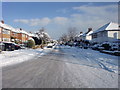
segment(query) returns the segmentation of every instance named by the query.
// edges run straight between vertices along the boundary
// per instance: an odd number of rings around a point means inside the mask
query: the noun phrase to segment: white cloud
[[[18,22],[26,24],[30,23],[29,22],[29,20],[23,19],[15,19],[14,22]]]
[[[53,20],[54,23],[58,24],[63,25],[67,23],[68,23],[68,18],[64,17],[55,17]]]
[[[36,26],[40,25],[41,26],[46,26],[47,25],[52,21],[47,17],[40,19],[30,19],[29,21],[31,26]]]
[[[86,5],[77,7],[73,7],[73,10],[78,11],[77,13],[71,15],[72,19],[76,22],[74,22],[76,26],[78,24],[84,29],[86,28],[87,30],[87,27],[93,27],[94,30],[98,29],[100,26],[105,24],[106,23],[107,23],[111,21],[116,22],[118,21],[118,11],[117,7],[118,9],[117,5],[118,7],[117,3],[116,5],[110,5],[100,6],[96,6]],[[83,13],[80,13],[81,12]]]
[[[105,18],[109,18],[111,20],[112,19],[116,20],[115,19],[117,20],[117,17],[114,17],[118,15],[117,11],[118,13],[118,8],[117,10],[118,6],[116,3],[116,5],[112,5],[98,6],[90,6],[86,5],[78,7],[73,7],[74,10],[81,11],[86,15],[88,15],[92,17],[94,16],[95,17],[100,17],[104,19]]]
[[[30,25],[31,26],[36,26],[40,25],[41,26],[45,26],[49,24],[51,20],[47,17],[45,17],[41,19],[15,19],[14,22],[17,22]]]

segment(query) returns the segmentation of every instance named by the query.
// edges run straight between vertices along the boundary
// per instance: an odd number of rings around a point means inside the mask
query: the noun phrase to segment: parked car
[[[21,49],[25,49],[27,47],[23,44],[19,44],[20,48]]]
[[[47,46],[47,48],[52,48],[54,46]]]
[[[3,51],[5,47],[5,44],[2,42],[0,42],[0,51]]]
[[[13,43],[9,42],[4,42],[5,47],[4,50],[5,51],[14,51],[15,49],[15,45]]]
[[[21,49],[21,46],[15,43],[13,43],[15,47],[15,50]]]
[[[111,46],[110,43],[105,43],[101,44],[101,47],[104,47],[104,50],[110,50]]]
[[[86,45],[83,45],[83,48],[86,49],[88,48],[88,45],[84,44]]]
[[[115,51],[116,50],[120,51],[120,45],[117,43],[112,43],[111,45],[111,49],[109,50]]]
[[[47,48],[52,48],[53,47],[53,43],[49,43],[47,46]]]

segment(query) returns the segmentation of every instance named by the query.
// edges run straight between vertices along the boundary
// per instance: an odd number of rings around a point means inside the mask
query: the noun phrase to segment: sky
[[[85,32],[86,32],[89,27],[93,28],[93,31],[97,30],[99,27],[103,25],[112,21],[113,22],[118,22],[118,7],[117,2],[2,2],[2,16],[5,23],[14,27],[15,28],[21,28],[29,32],[33,32],[33,33],[44,27],[46,32],[54,39],[59,39],[59,38],[62,34],[67,33],[69,27],[76,27],[78,31],[78,35],[80,31]]]

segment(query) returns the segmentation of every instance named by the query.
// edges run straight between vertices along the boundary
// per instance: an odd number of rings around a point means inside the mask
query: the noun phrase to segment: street
[[[57,46],[57,47],[47,54],[43,55],[44,56],[39,57],[39,55],[35,58],[31,60],[27,61],[17,64],[9,66],[3,67],[2,70],[2,87],[5,88],[118,88],[118,80],[117,65],[118,59],[117,61],[117,56],[108,55],[101,53],[97,51],[90,50],[77,48],[65,46]]]

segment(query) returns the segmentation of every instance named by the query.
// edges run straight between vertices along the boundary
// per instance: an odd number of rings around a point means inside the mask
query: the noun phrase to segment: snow
[[[111,55],[107,54],[101,53],[98,51],[93,50],[89,49],[84,49],[73,47],[66,46],[63,46],[59,48],[64,48],[63,51],[66,56],[67,57],[70,59],[66,60],[68,62],[81,65],[86,66],[92,67],[94,68],[98,68],[109,71],[109,72],[118,73],[118,56]],[[66,55],[70,55],[69,57]]]
[[[2,67],[15,64],[21,63],[26,61],[31,60],[34,58],[41,57],[41,56],[46,54],[50,52],[54,47],[50,49],[49,49],[45,47],[44,49],[39,49],[41,48],[37,49],[24,49],[12,51],[3,51],[1,55],[0,53],[0,67]]]
[[[86,34],[86,35],[90,35],[94,32],[92,31],[91,31]]]
[[[78,64],[80,65],[92,67],[94,68],[106,70],[110,72],[117,73],[118,73],[118,56],[117,56],[101,53],[99,51],[95,51],[90,49],[83,49],[75,47],[64,46],[60,46],[60,49],[61,47],[65,55],[68,59],[63,60],[66,62],[69,62],[74,64]],[[41,56],[46,54],[55,48],[55,49],[59,47],[57,46],[53,46],[53,48],[50,48],[44,47],[44,49],[24,49],[12,51],[3,51],[1,55],[0,53],[0,61],[3,63],[0,63],[0,66],[4,66],[20,63],[25,61],[30,60],[34,58],[41,57]]]
[[[109,54],[100,53],[99,51],[95,51],[91,49],[83,49],[76,47],[65,46],[61,46],[57,45],[58,46],[53,46],[52,50],[51,48],[44,47],[46,48],[42,49],[24,49],[13,51],[6,51],[1,54],[0,55],[0,61],[0,66],[4,67],[5,66],[11,65],[24,62],[30,60],[31,60],[34,58],[38,58],[50,52],[54,49],[57,52],[55,53],[53,54],[63,54],[64,56],[62,60],[65,62],[66,67],[68,71],[68,72],[72,72],[67,75],[71,77],[71,79],[70,79],[73,84],[77,84],[76,83],[82,86],[86,85],[85,87],[92,88],[107,88],[114,88],[118,87],[118,56],[109,55]],[[61,53],[60,53],[57,51],[61,50]],[[78,88],[80,87],[79,85]]]

